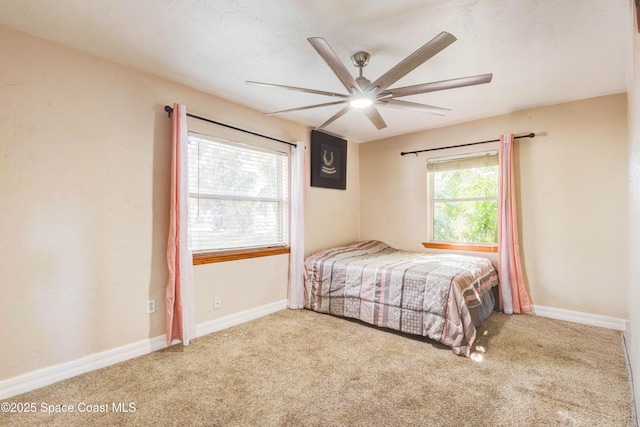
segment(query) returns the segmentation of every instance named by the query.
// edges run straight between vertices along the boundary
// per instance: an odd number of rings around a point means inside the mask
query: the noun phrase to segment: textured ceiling
[[[413,96],[403,99],[452,109],[446,116],[379,108],[388,127],[378,131],[360,111],[350,111],[325,130],[355,141],[365,141],[552,104],[625,91],[625,58],[629,12],[628,0],[244,0],[111,0],[102,2],[83,0],[0,0],[0,24],[35,34],[267,112],[332,101],[324,96],[245,85],[245,79],[345,93],[342,85],[306,39],[313,36],[324,37],[355,77],[357,69],[351,65],[350,56],[360,50],[369,51],[371,59],[363,74],[372,81],[444,30],[454,35],[458,40],[392,86],[396,87],[493,72],[492,83]],[[286,114],[282,117],[314,127],[321,124],[340,108],[333,106]],[[206,110],[193,113],[206,115]]]

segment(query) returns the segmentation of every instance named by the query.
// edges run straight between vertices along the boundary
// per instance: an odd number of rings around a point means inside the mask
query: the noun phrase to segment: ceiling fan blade
[[[404,101],[393,99],[384,99],[376,101],[376,103],[382,106],[415,111],[439,115],[444,115],[451,110],[449,109],[427,105]]]
[[[326,41],[326,40],[320,37],[312,37],[307,39],[310,43],[324,60],[345,87],[349,93],[360,92],[360,89],[354,78],[351,74]]]
[[[345,107],[339,111],[326,121],[324,123],[314,129],[320,129],[325,127],[332,123],[334,121],[341,117],[349,111],[350,111],[351,107],[347,106],[348,107]]]
[[[364,112],[372,123],[373,123],[378,130],[382,129],[387,127],[387,126],[382,117],[376,108],[372,105],[363,109]]]
[[[395,98],[418,94],[456,88],[469,86],[488,83],[491,82],[493,74],[484,74],[473,76],[453,79],[416,85],[399,88],[385,90],[378,95],[380,97],[390,97]]]
[[[429,59],[457,40],[454,36],[446,32],[442,32],[388,71],[370,85],[371,88],[375,88],[379,92],[383,91],[388,87]]]
[[[252,81],[245,81],[245,84],[252,85],[268,87],[283,89],[301,92],[322,95],[334,97],[347,98],[349,95],[317,90],[312,89],[289,86],[276,84],[265,83]]]
[[[324,103],[320,104],[316,104],[307,106],[283,110],[268,113],[264,114],[268,116],[289,112],[300,111],[309,109],[322,107],[335,105],[342,104],[346,103],[348,101],[334,101],[332,102]]]

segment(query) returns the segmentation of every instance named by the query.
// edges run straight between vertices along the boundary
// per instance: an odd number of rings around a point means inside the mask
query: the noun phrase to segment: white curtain
[[[303,275],[304,251],[304,226],[305,182],[305,145],[299,141],[296,146],[292,151],[291,160],[291,222],[289,284],[288,291],[288,307],[291,309],[303,309],[304,288]]]
[[[172,120],[172,137],[170,215],[169,233],[167,249],[167,258],[169,274],[166,290],[166,337],[168,346],[175,339],[182,341],[184,345],[189,345],[190,339],[195,338],[195,296],[193,278],[193,266],[188,234],[188,143],[186,116],[186,106],[179,104],[174,104]]]

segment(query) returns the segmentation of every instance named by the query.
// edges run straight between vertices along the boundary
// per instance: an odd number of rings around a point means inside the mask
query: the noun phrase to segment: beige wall
[[[636,407],[640,398],[640,261],[640,121],[640,39],[633,2],[630,0],[629,43],[629,53],[627,61],[628,121],[629,143],[629,273],[628,313],[629,325],[627,345],[630,361],[631,371],[635,377],[633,382],[635,389]]]
[[[627,292],[627,182],[626,178],[627,154],[626,95],[620,94],[556,105],[362,144],[360,148],[361,190],[361,235],[363,239],[379,239],[402,249],[424,250],[420,243],[426,239],[427,222],[426,171],[427,153],[401,157],[400,152],[493,139],[505,132],[520,134],[534,132],[539,135],[533,140],[526,139],[516,142],[516,159],[521,245],[526,279],[534,305],[538,305],[622,318],[627,318],[626,296]],[[492,145],[482,145],[456,151],[487,150]],[[456,150],[441,150],[432,157],[451,155]]]
[[[176,102],[187,104],[190,112],[289,141],[301,141],[308,145],[309,129],[197,91],[12,29],[0,26],[0,100],[0,237],[0,285],[2,289],[0,341],[5,350],[0,351],[0,380],[164,334],[164,289],[167,273],[165,257],[168,218],[170,122],[162,106]],[[196,266],[196,320],[200,323],[287,298],[288,255]],[[311,248],[357,238],[359,215],[357,146],[350,144],[348,192],[309,189],[307,221],[319,224],[308,231],[306,245]],[[146,300],[151,298],[157,301],[157,312],[151,316],[145,313]],[[221,296],[223,308],[213,311],[213,297]]]
[[[307,187],[305,210],[305,253],[308,254],[316,250],[347,243],[358,241],[360,237],[360,185],[359,152],[360,144],[348,142],[347,151],[347,181],[346,190],[340,190],[317,187]],[[307,150],[307,182],[310,186],[309,161],[310,150]]]

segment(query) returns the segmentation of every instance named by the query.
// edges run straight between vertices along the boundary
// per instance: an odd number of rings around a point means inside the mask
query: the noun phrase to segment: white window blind
[[[288,154],[226,141],[207,136],[190,133],[189,139],[189,233],[193,252],[201,252],[271,246],[286,246],[288,242]]]
[[[490,152],[476,153],[452,157],[428,159],[427,166],[429,172],[463,169],[482,167],[494,166],[498,165],[498,155],[497,151],[488,151]]]

